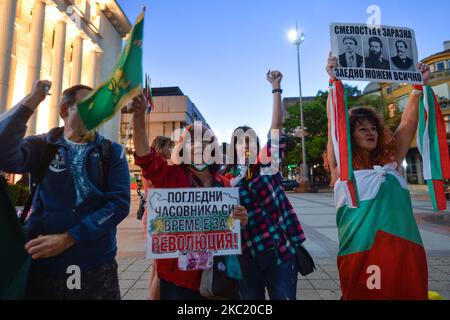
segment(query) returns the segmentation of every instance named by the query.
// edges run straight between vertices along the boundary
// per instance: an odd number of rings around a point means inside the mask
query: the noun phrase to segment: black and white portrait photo
[[[412,58],[410,41],[401,39],[400,40],[392,39],[390,41],[390,49],[391,55],[392,69],[397,70],[409,71],[414,69],[414,62]]]
[[[366,46],[365,67],[369,69],[373,69],[390,70],[390,62],[384,57],[389,57],[387,44],[380,38],[375,36],[367,38]]]
[[[369,28],[366,24],[344,23],[332,23],[330,26],[330,34],[331,54],[338,59],[338,64],[334,71],[336,77],[342,80],[357,81],[370,81],[379,82],[398,83],[421,84],[422,78],[421,74],[417,67],[418,55],[416,40],[414,30],[406,27],[395,27],[382,25],[378,28]]]
[[[360,37],[356,38],[355,36],[345,36],[340,38],[339,51],[340,52],[339,59],[339,66],[346,68],[357,68],[362,67],[364,60],[362,54]]]

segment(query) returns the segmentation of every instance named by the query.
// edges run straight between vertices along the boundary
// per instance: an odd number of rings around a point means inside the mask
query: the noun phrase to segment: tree
[[[309,167],[312,164],[322,163],[322,152],[326,149],[327,139],[327,125],[326,104],[328,92],[319,91],[315,98],[311,101],[304,103],[303,108],[304,113],[305,141],[307,156],[307,163]],[[287,136],[287,150],[284,165],[294,164],[301,165],[302,161],[301,137],[296,137],[296,131],[300,126],[300,114],[299,105],[298,103],[287,108],[288,116],[284,124],[284,126]]]
[[[401,119],[401,113],[396,112],[392,118],[389,114],[389,110],[385,102],[381,96],[373,95],[369,95],[367,96],[363,96],[356,98],[355,105],[363,107],[369,106],[375,108],[382,116],[387,127],[394,133],[397,128]]]

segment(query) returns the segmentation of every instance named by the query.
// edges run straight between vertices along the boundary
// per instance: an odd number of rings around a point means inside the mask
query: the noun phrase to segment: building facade
[[[180,134],[186,126],[194,123],[194,121],[201,121],[203,125],[210,128],[203,116],[189,97],[185,95],[179,87],[161,87],[152,89],[153,100],[155,108],[151,112],[146,114],[146,127],[149,143],[151,143],[156,136],[165,136],[177,140]],[[140,168],[136,167],[132,158],[132,153],[134,149],[130,130],[130,123],[132,119],[132,114],[128,113],[123,108],[122,112],[120,128],[120,141],[125,147],[130,166],[131,173],[140,173]]]
[[[447,142],[450,147],[450,40],[444,43],[444,51],[432,55],[422,60],[422,62],[430,65],[431,73],[430,84],[438,98],[443,115],[446,123]],[[402,84],[395,84],[381,83],[381,93],[388,111],[389,117],[393,118],[400,115],[406,107],[409,95],[412,89],[412,85]],[[405,160],[404,167],[406,167],[408,182],[414,184],[425,184],[422,172],[422,161],[416,145],[415,138]]]
[[[62,91],[71,86],[81,83],[95,88],[107,78],[121,52],[124,38],[131,29],[131,24],[116,1],[112,0],[0,0],[0,113],[15,105],[30,91],[34,82],[39,79],[47,79],[52,81],[51,95],[41,104],[28,124],[28,134],[45,133],[51,128],[61,124],[58,109]],[[120,113],[110,121],[98,130],[111,140],[119,141]]]

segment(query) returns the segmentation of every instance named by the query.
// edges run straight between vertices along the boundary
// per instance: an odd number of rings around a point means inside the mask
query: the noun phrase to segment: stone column
[[[72,69],[70,81],[70,86],[74,86],[75,85],[80,84],[81,79],[82,63],[83,43],[83,39],[81,35],[78,35],[75,39],[73,44],[72,63]]]
[[[28,60],[27,75],[25,86],[25,94],[31,92],[34,82],[40,79],[41,64],[42,58],[42,46],[44,25],[45,13],[45,9],[46,5],[44,1],[40,0],[35,0],[35,2],[32,11],[32,20],[30,34],[30,44]],[[36,130],[37,114],[39,109],[36,110],[29,122],[28,129],[28,134],[35,134]]]
[[[95,83],[94,87],[98,86],[99,85],[104,81],[106,80],[106,78],[102,78],[101,73],[103,58],[104,51],[97,51],[96,58],[96,68],[95,79]]]
[[[96,84],[96,79],[98,64],[97,54],[98,54],[96,49],[92,49],[89,53],[88,58],[88,68],[87,72],[88,72],[87,82],[86,84],[91,87],[94,88]]]
[[[54,46],[53,51],[52,70],[51,74],[52,86],[50,100],[49,128],[59,126],[59,105],[61,96],[63,75],[64,65],[64,58],[66,38],[66,20],[59,20],[56,25]]]
[[[7,97],[9,89],[9,85],[11,58],[11,52],[13,43],[14,31],[14,24],[16,15],[17,1],[15,0],[2,0],[0,3],[0,114],[6,110]]]

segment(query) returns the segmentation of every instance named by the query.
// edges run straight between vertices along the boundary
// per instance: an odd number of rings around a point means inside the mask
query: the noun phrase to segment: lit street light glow
[[[305,38],[304,33],[300,33],[297,29],[293,29],[288,32],[288,38],[291,43],[297,45],[302,43],[303,42]]]
[[[305,132],[303,111],[302,98],[301,76],[300,63],[300,44],[304,41],[305,37],[304,32],[299,32],[298,27],[296,22],[296,28],[289,31],[287,35],[291,43],[295,45],[297,50],[297,63],[298,71],[299,93],[300,121],[300,128],[295,131],[298,137],[301,133],[302,164],[302,180],[298,181],[305,186],[309,186],[309,179],[307,166],[306,155]],[[311,167],[311,175],[314,174]]]

